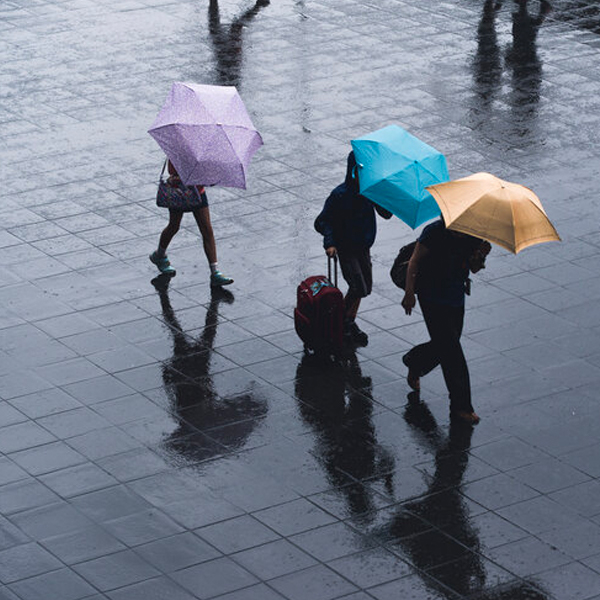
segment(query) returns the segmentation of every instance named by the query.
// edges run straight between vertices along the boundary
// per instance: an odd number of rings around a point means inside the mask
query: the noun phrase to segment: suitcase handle
[[[335,287],[338,287],[338,258],[336,254],[332,257],[328,255],[328,277],[329,281],[332,281],[332,271],[331,264],[333,261],[334,267],[333,271],[334,273],[334,280],[333,282]]]

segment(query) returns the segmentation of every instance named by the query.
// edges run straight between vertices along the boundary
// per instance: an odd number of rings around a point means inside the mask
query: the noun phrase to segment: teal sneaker
[[[232,284],[234,281],[233,279],[224,275],[219,271],[214,272],[216,273],[211,274],[210,282],[210,286],[213,288],[221,287],[223,286]]]
[[[167,256],[159,257],[156,251],[149,256],[150,261],[155,264],[161,273],[168,274],[173,276],[176,274],[176,270],[171,266]]]

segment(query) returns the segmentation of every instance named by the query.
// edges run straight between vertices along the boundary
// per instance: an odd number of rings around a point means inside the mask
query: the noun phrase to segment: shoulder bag
[[[201,195],[196,186],[190,186],[183,184],[179,178],[171,177],[165,181],[164,174],[167,163],[165,160],[160,176],[156,198],[156,202],[157,206],[185,212],[189,212],[201,207],[202,203]]]

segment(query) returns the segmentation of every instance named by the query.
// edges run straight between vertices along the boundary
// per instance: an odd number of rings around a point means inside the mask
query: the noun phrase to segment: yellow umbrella
[[[428,191],[432,194],[440,208],[447,228],[464,233],[496,243],[516,254],[525,248],[539,243],[551,241],[560,241],[560,237],[547,216],[538,197],[529,189],[521,185],[502,180],[489,173],[481,172],[456,180],[427,187]]]

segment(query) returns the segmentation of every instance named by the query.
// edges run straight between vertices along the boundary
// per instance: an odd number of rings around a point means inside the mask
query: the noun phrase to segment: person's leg
[[[469,371],[460,340],[462,332],[464,320],[464,307],[458,308],[452,308],[450,320],[454,338],[456,340],[455,345],[450,352],[450,359],[451,381],[447,384],[450,395],[450,411],[453,416],[457,416],[463,420],[472,423],[478,423],[481,418],[475,413],[472,401]]]
[[[169,212],[169,221],[167,225],[163,230],[159,239],[159,243],[157,251],[159,255],[165,255],[168,247],[173,238],[179,230],[184,212],[171,210]]]
[[[420,377],[425,376],[440,364],[439,354],[436,346],[433,341],[433,336],[437,337],[437,333],[431,334],[437,331],[439,316],[434,306],[425,304],[419,298],[419,305],[421,309],[430,338],[430,341],[415,346],[402,357],[402,361],[408,368],[407,382],[412,389],[416,391],[420,391]]]
[[[372,265],[370,251],[367,247],[357,252],[356,256],[358,269],[358,279],[360,283],[360,287],[359,291],[360,295],[354,302],[352,320],[355,321],[362,299],[372,293]]]
[[[346,336],[357,344],[364,346],[368,344],[368,335],[360,329],[355,321],[362,298],[367,296],[371,292],[372,282],[370,257],[368,249],[349,252],[348,251],[338,252],[339,261],[343,276],[349,287],[345,299],[344,330]]]
[[[354,322],[361,302],[361,298],[354,295],[350,289],[344,298],[345,308],[345,320],[349,322]]]
[[[217,287],[233,283],[233,279],[227,277],[220,272],[218,268],[216,244],[210,216],[209,206],[207,206],[194,210],[193,214],[196,221],[203,240],[203,248],[211,270],[211,286]]]
[[[217,263],[217,257],[216,244],[214,236],[214,232],[211,224],[209,207],[204,207],[192,211],[202,237],[204,252],[210,265]]]
[[[181,211],[169,210],[169,221],[167,225],[163,230],[160,236],[157,250],[150,255],[150,259],[158,268],[162,273],[175,274],[175,269],[171,266],[166,254],[166,251],[173,238],[179,230],[183,214]]]
[[[473,423],[480,421],[475,413],[471,401],[470,379],[467,365],[460,341],[464,319],[464,307],[438,306],[427,305],[423,307],[424,315],[427,311],[429,317],[426,321],[433,346],[433,351],[437,354],[444,378],[449,394],[451,415],[456,416]]]

